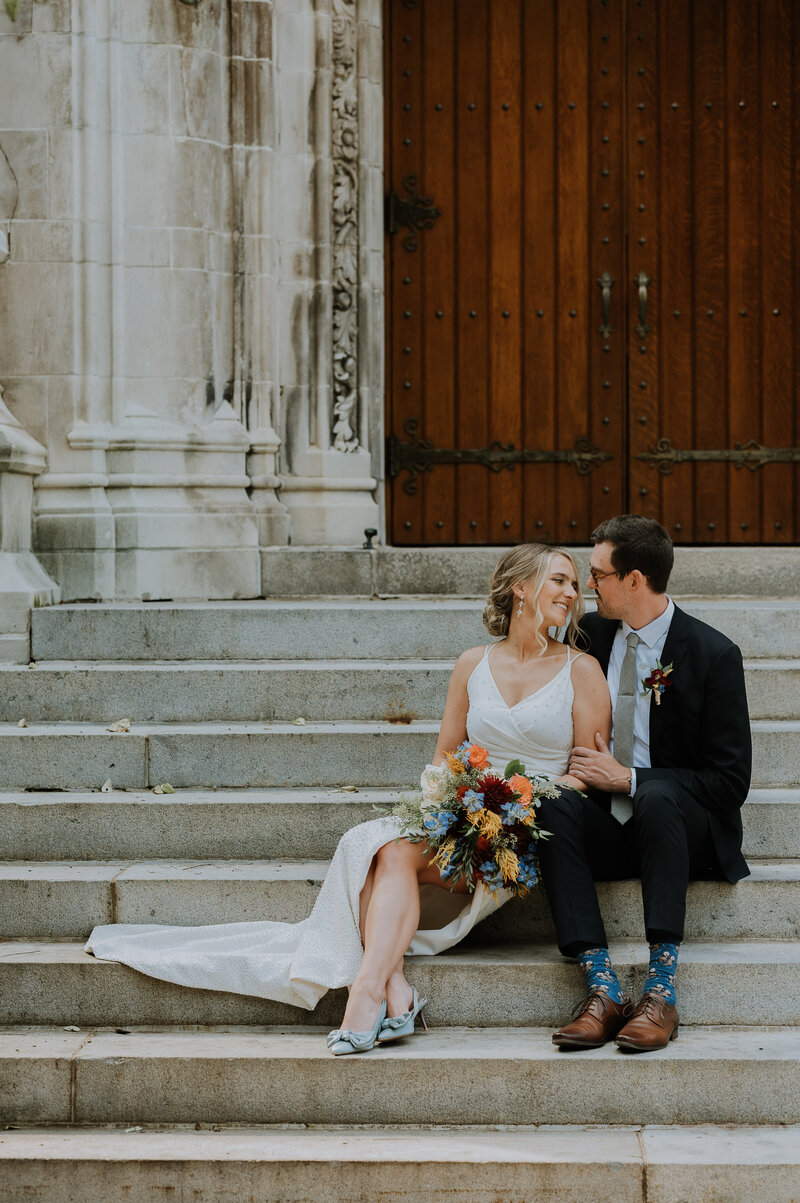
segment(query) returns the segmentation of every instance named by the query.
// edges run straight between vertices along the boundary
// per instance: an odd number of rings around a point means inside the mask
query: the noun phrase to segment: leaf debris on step
[[[106,728],[107,731],[113,733],[127,733],[131,731],[131,719],[124,718],[113,723]]]

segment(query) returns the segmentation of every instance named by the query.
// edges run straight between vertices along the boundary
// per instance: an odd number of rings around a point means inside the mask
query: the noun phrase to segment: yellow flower
[[[447,766],[454,775],[462,774],[466,771],[465,767],[457,757],[451,753],[446,754],[446,760]]]
[[[517,855],[511,850],[507,848],[499,848],[496,853],[496,860],[505,881],[516,881],[519,874],[519,863]]]
[[[438,849],[433,859],[433,863],[441,869],[446,868],[456,848],[456,843],[455,839],[450,839]]]
[[[500,816],[491,811],[481,811],[481,830],[484,835],[491,839],[495,837],[502,829],[502,820]]]
[[[481,824],[483,819],[487,812],[482,809],[475,812],[466,812],[465,816],[470,823],[474,826]]]

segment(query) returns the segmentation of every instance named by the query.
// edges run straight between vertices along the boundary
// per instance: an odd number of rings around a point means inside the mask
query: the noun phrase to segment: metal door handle
[[[602,291],[602,323],[598,330],[604,340],[608,340],[614,328],[610,325],[611,297],[611,290],[615,282],[615,278],[606,271],[597,279],[597,283],[600,287]]]
[[[646,323],[646,319],[648,295],[648,286],[652,283],[652,279],[643,271],[640,271],[633,281],[638,288],[639,322],[635,328],[637,335],[643,340],[651,329]]]

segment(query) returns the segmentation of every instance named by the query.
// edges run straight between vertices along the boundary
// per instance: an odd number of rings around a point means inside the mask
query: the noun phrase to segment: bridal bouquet
[[[557,796],[558,789],[541,776],[526,776],[520,761],[510,761],[502,776],[489,769],[487,750],[465,741],[436,768],[428,766],[421,776],[421,793],[401,799],[391,812],[402,824],[403,836],[413,842],[425,842],[443,879],[463,879],[471,893],[479,881],[493,894],[503,887],[513,895],[525,896],[536,883],[535,841],[548,834],[536,827],[535,808],[540,798]]]

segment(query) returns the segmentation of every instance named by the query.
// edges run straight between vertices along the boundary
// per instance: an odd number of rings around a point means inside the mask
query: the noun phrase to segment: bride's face
[[[567,622],[571,611],[578,596],[578,581],[572,564],[566,556],[559,554],[553,556],[539,594],[538,602],[542,615],[544,627],[563,627]]]

